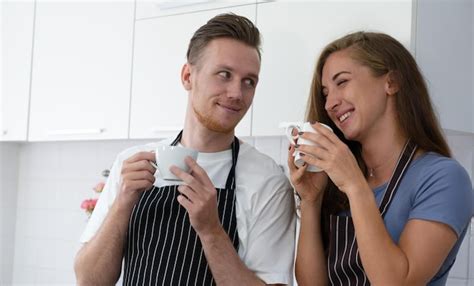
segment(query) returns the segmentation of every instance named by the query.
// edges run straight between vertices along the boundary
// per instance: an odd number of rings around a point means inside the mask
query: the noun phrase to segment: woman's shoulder
[[[461,194],[463,193],[466,198],[472,196],[472,184],[469,176],[466,170],[456,159],[448,157],[432,152],[427,152],[416,158],[413,164],[413,170],[415,174],[417,184],[419,190],[436,189],[440,190],[443,189],[457,189],[456,193]]]
[[[438,175],[442,174],[451,175],[458,175],[463,176],[469,178],[466,170],[456,159],[444,156],[437,153],[431,152],[425,152],[414,160],[413,167],[423,175],[428,176],[436,174]]]

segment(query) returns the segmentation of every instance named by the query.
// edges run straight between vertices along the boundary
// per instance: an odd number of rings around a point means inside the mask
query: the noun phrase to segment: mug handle
[[[294,130],[292,129],[297,129],[299,133],[301,131],[299,126],[295,124],[290,124],[286,127],[285,134],[287,138],[290,142],[290,143],[294,145],[296,144],[295,139],[298,139],[299,136],[297,135],[293,136],[292,132]]]

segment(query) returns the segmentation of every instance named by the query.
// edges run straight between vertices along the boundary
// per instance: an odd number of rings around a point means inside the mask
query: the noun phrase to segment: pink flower
[[[91,214],[95,207],[97,202],[97,199],[85,199],[81,204],[81,208],[85,210],[88,214]]]
[[[101,193],[105,185],[105,183],[104,182],[100,182],[93,188],[95,192],[100,193]]]

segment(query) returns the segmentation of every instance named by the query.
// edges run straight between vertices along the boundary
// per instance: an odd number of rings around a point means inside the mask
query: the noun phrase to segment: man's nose
[[[227,93],[228,97],[233,99],[242,98],[243,94],[242,89],[242,85],[240,81],[235,80],[229,85]]]

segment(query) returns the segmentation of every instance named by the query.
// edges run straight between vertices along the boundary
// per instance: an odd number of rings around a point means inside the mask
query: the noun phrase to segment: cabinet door
[[[275,2],[257,4],[257,24],[263,35],[263,45],[262,66],[258,90],[254,100],[253,111],[252,136],[282,135],[284,131],[278,128],[280,122],[297,121],[303,121],[315,62],[324,46],[335,39],[348,33],[359,30],[373,30],[388,33],[403,43],[408,48],[410,44],[412,3],[408,0],[401,1],[380,2],[370,1],[365,2],[355,1]]]
[[[30,85],[31,61],[33,34],[34,8],[34,2],[8,2],[0,1],[2,30],[1,37],[2,48],[1,61],[1,80],[0,113],[0,141],[26,141],[27,137],[27,131],[28,109]]]
[[[471,0],[443,1],[417,0],[416,29],[416,57],[419,65],[427,81],[431,97],[438,114],[442,128],[474,133],[474,90],[473,86],[474,78],[473,70],[474,60],[473,52],[474,30],[473,26],[474,4]]]
[[[232,12],[247,17],[253,21],[255,17],[255,4],[227,9],[223,9],[142,20],[136,21],[133,73],[130,138],[148,138],[165,137],[175,133],[183,127],[187,101],[187,92],[182,85],[180,77],[182,67],[186,61],[186,53],[189,41],[195,31],[215,15],[226,12]],[[249,110],[236,129],[238,135],[250,136],[251,110]]]
[[[221,8],[226,8],[250,4],[255,4],[255,0],[236,0],[226,1],[204,0],[196,0],[192,1],[186,0],[185,1],[177,0],[172,1],[168,0],[137,0],[136,9],[136,19],[142,19],[170,15],[174,15],[209,10]]]
[[[132,47],[133,40],[134,4],[129,2],[96,3],[92,2],[37,2],[32,79],[30,126],[29,138],[31,141],[58,140],[112,139],[127,138],[128,134]]]

